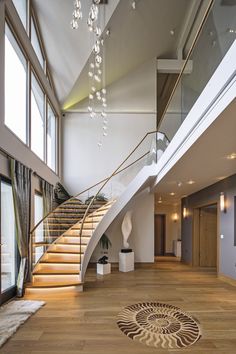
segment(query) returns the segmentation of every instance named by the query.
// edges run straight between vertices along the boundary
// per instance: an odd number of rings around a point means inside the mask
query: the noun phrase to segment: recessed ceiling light
[[[176,194],[173,192],[171,192],[170,195],[173,196]]]
[[[191,180],[190,180],[186,183],[190,185],[191,185],[195,183],[195,181]]]
[[[236,159],[236,153],[232,153],[226,157],[228,158],[226,159],[231,160]]]

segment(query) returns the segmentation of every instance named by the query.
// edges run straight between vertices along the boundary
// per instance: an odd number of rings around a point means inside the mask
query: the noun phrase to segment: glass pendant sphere
[[[78,24],[77,20],[74,20],[74,18],[71,22],[71,28],[74,29],[78,29]]]
[[[96,87],[94,86],[91,87],[92,92],[96,92]]]
[[[108,134],[105,130],[103,133],[103,137],[104,135],[106,137]]]
[[[105,125],[103,127],[104,132],[105,131],[109,128]]]
[[[100,36],[102,32],[100,27],[96,27],[94,30],[95,35],[98,37],[100,37]]]
[[[102,110],[101,115],[103,118],[107,116],[107,113],[103,111]]]
[[[105,88],[103,88],[102,91],[103,94],[105,95],[107,92]]]
[[[89,70],[88,75],[89,77],[93,77],[93,73],[90,71]]]
[[[89,94],[89,99],[92,100],[94,99],[94,95],[93,94]]]
[[[102,147],[102,142],[100,140],[98,143],[98,147]]]
[[[99,68],[97,72],[99,76],[100,74],[101,76],[102,72]]]
[[[98,75],[95,75],[94,77],[95,81],[99,82],[100,84],[101,80]]]
[[[100,65],[102,62],[102,57],[100,55],[96,55],[95,58],[95,63]]]
[[[102,99],[103,103],[106,103],[106,98],[104,96]]]
[[[94,63],[90,63],[90,67],[93,69],[95,67]]]

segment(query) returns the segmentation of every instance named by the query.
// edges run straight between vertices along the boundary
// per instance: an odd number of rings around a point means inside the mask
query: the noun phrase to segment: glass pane
[[[5,29],[5,123],[9,129],[10,129],[26,144],[26,88],[27,76],[26,72],[27,64],[26,60],[24,56],[12,34],[8,26],[6,24]]]
[[[41,48],[40,44],[36,30],[36,27],[33,19],[31,16],[31,42],[37,56],[42,67],[43,69],[44,67],[44,59]]]
[[[16,283],[16,250],[15,227],[15,222],[13,201],[12,192],[12,186],[9,184],[2,181],[1,184],[1,244],[2,242],[1,251],[1,290],[2,292],[15,285]]]
[[[13,0],[13,3],[23,24],[26,29],[27,17],[27,0]]]
[[[44,214],[43,211],[43,197],[37,194],[35,194],[34,203],[34,219],[35,225],[41,220],[42,220]],[[35,232],[35,242],[43,242],[44,238],[43,231],[43,223],[41,223]]]
[[[35,247],[35,257],[34,259],[36,264],[38,261],[44,253],[44,247],[42,246],[38,247]]]
[[[34,75],[32,73],[31,88],[31,148],[43,161],[44,159],[44,104],[44,93]]]
[[[56,169],[56,123],[56,119],[55,115],[52,110],[50,105],[48,103],[48,107],[47,126],[47,163],[50,168],[55,171]]]

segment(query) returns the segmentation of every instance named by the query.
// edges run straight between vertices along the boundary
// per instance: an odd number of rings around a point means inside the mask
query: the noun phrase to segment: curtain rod
[[[35,171],[33,171],[32,168],[28,167],[28,166],[17,159],[12,155],[5,150],[4,148],[0,147],[0,153],[4,156],[8,158],[11,158],[22,164],[27,167],[31,172],[32,170],[32,173],[35,177],[36,176],[42,180],[46,181],[48,184],[49,182],[45,180],[46,179],[42,177]],[[52,185],[51,182],[50,184]]]

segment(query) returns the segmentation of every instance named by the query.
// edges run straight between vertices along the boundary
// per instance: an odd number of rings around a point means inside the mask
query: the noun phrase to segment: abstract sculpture
[[[132,249],[129,249],[129,243],[127,242],[132,230],[132,213],[134,213],[130,210],[125,214],[121,227],[121,229],[123,237],[123,248],[121,251],[121,252],[126,253],[132,252]]]

